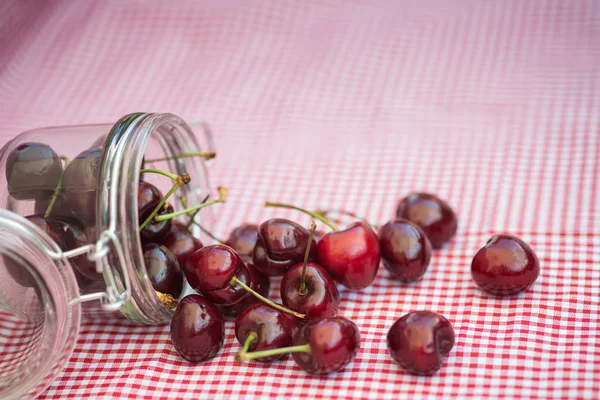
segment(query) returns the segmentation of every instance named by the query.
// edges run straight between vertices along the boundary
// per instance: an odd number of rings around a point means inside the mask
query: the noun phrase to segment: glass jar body
[[[193,180],[176,191],[169,200],[175,210],[184,208],[178,198],[183,195],[189,204],[199,204],[209,192],[207,165],[201,157],[173,157],[183,153],[195,153],[213,150],[210,133],[203,124],[196,132],[177,116],[170,114],[149,114],[139,113],[124,116],[116,124],[46,128],[25,132],[6,144],[0,153],[0,207],[20,216],[0,225],[9,239],[10,247],[0,243],[1,256],[0,269],[4,283],[0,289],[0,312],[11,316],[2,325],[11,323],[11,317],[28,321],[32,318],[31,302],[44,307],[50,300],[55,314],[60,312],[72,317],[61,320],[62,328],[72,329],[74,322],[79,323],[79,312],[85,318],[125,318],[136,323],[156,324],[169,322],[173,311],[165,307],[157,297],[144,264],[141,239],[138,230],[138,186],[141,179],[153,183],[164,195],[174,183],[160,174],[140,173],[142,168],[155,168],[179,175],[187,172]],[[40,245],[39,253],[48,259],[22,260],[17,248],[28,240],[28,246]],[[42,330],[47,336],[60,335],[66,341],[74,341],[52,325],[42,321]],[[211,226],[212,216],[209,207],[197,215],[204,226]],[[19,384],[6,377],[6,382],[0,381],[0,397],[4,399],[3,390]],[[42,264],[54,264],[44,280],[39,277]],[[27,334],[15,329],[13,337],[22,337],[27,342]],[[74,290],[65,290],[65,282],[77,283]],[[9,368],[0,361],[0,376]],[[61,343],[57,348],[72,349],[72,344]],[[49,242],[56,245],[52,248],[39,244]],[[0,342],[0,353],[8,346]],[[23,216],[27,221],[17,227]],[[49,376],[58,372],[48,371]]]

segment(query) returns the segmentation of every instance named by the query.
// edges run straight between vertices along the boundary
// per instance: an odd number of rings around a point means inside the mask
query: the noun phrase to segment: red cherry
[[[180,265],[184,265],[192,253],[204,246],[203,244],[190,233],[184,230],[181,230],[173,224],[172,230],[166,235],[162,241],[162,244],[174,254]]]
[[[331,275],[335,280],[350,289],[357,290],[363,289],[372,284],[378,271],[380,260],[380,246],[377,236],[370,226],[363,222],[354,222],[346,230],[330,232],[323,236],[317,245],[317,252],[320,263]]]
[[[534,283],[538,276],[540,268],[538,258],[529,245],[517,237],[509,235],[494,235],[477,253],[473,259],[471,266],[472,277],[477,285],[483,290],[493,295],[502,296],[513,295],[525,291]]]
[[[302,326],[294,338],[293,342],[294,346],[306,345],[309,352],[293,352],[292,355],[296,363],[305,371],[312,374],[323,375],[342,370],[354,359],[360,348],[360,334],[356,325],[349,319],[339,318],[327,318],[314,321]]]
[[[144,259],[144,263],[151,282],[155,290],[162,293],[171,295],[176,298],[180,296],[183,289],[183,273],[175,255],[164,246],[156,244],[148,244],[143,247]]]
[[[456,215],[450,206],[435,195],[424,193],[412,193],[401,200],[398,205],[396,215],[397,217],[407,219],[419,225],[423,230],[429,239],[434,249],[439,249],[453,237],[457,230],[457,219]]]
[[[292,316],[262,303],[252,305],[244,310],[237,319],[235,325],[235,331],[236,337],[239,343],[244,346],[242,353],[249,351],[261,351],[290,346],[292,342],[293,337],[299,328],[298,320]],[[257,358],[256,361],[269,362],[281,358],[285,354],[279,354],[268,357]]]
[[[439,314],[429,311],[416,311],[405,315],[397,320],[391,327],[387,335],[387,345],[391,357],[410,373],[417,375],[431,375],[441,368],[444,358],[453,347],[455,339],[454,331],[448,320]]]
[[[394,277],[402,282],[410,282],[415,281],[424,275],[429,265],[431,258],[432,248],[430,242],[420,227],[414,223],[403,219],[397,219],[387,223],[380,229],[378,233],[382,259],[383,263],[386,268]]]
[[[295,311],[305,314],[307,319],[323,318],[336,316],[340,305],[340,297],[335,283],[331,277],[324,268],[317,264],[313,263],[307,263],[306,268],[306,292],[304,293],[300,290],[302,278],[303,263],[300,263],[288,270],[281,281],[280,290],[282,301],[285,306]]]
[[[234,229],[231,233],[225,244],[231,247],[243,258],[248,257],[252,258],[252,253],[257,241],[258,235],[258,226],[254,224],[242,224]]]
[[[87,245],[95,243],[98,239],[97,229],[95,225],[89,226],[82,228],[76,224],[69,224],[65,234],[66,246],[69,251]],[[102,274],[96,271],[96,263],[88,258],[87,254],[83,254],[70,259],[71,265],[75,267],[80,274],[91,280],[96,281],[103,280]]]
[[[163,221],[157,221],[153,220],[144,227],[139,233],[143,244],[154,243],[161,242],[167,234],[171,230],[173,222],[171,218]],[[171,204],[166,203],[156,215],[158,216],[175,212]],[[145,215],[139,217],[138,222],[141,224],[150,214],[152,210]]]
[[[247,263],[246,265],[250,275],[250,287],[259,294],[266,298],[268,297],[270,289],[270,281],[269,277],[259,272],[251,263]],[[256,304],[262,304],[261,300],[251,295],[249,295],[244,297],[241,301],[229,306],[221,306],[220,309],[224,316],[235,318],[243,311],[250,306]]]
[[[144,181],[140,181],[138,187],[137,202],[138,200],[138,219],[143,221],[158,205],[162,199],[163,195],[157,187],[149,183]]]
[[[177,352],[186,360],[195,363],[205,361],[215,356],[223,345],[224,339],[224,320],[216,307],[206,299],[198,295],[187,295],[179,304],[173,316],[171,323],[171,336],[173,344]]]
[[[242,300],[248,294],[243,288],[238,285],[232,285],[232,279],[235,277],[247,285],[251,285],[248,269],[239,256],[231,247],[225,245],[218,244],[203,247],[192,254],[184,265],[184,269],[185,275],[191,287],[200,292],[206,297],[216,304],[229,305],[234,304]]]

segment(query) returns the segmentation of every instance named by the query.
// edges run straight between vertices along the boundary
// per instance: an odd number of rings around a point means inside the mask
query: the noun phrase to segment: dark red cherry
[[[60,222],[47,219],[41,216],[28,216],[24,217],[33,223],[43,231],[48,234],[53,241],[57,243],[61,250],[66,250],[65,231],[66,225]]]
[[[299,322],[295,317],[278,310],[266,304],[261,303],[252,305],[244,310],[237,319],[235,325],[235,332],[238,342],[243,346],[250,336],[254,337],[248,347],[248,351],[260,351],[287,347],[291,345],[294,336],[299,328]],[[281,358],[285,354],[279,354],[268,357],[258,358],[255,360],[263,362],[269,362]]]
[[[444,357],[449,353],[453,346],[455,338],[454,331],[449,321],[439,314],[429,311],[416,311],[405,315],[397,320],[391,327],[387,335],[387,345],[391,357],[410,373],[418,375],[431,375],[442,367]]]
[[[259,226],[257,243],[253,251],[253,263],[257,269],[267,276],[282,276],[290,267],[303,260],[309,234],[308,230],[293,221],[278,218],[265,221]],[[312,243],[311,258],[315,260],[316,254],[316,244]]]
[[[502,296],[513,295],[526,290],[534,283],[538,276],[540,268],[537,256],[528,244],[514,236],[502,234],[492,236],[485,246],[479,250],[473,259],[471,266],[472,277],[477,285],[483,290],[493,295]]]
[[[295,362],[304,370],[312,374],[323,375],[342,370],[354,359],[360,348],[360,334],[356,325],[348,319],[338,317],[316,320],[303,325],[294,337],[293,346],[307,345],[308,351],[296,352],[292,353]]]
[[[141,222],[153,211],[163,198],[163,195],[156,186],[144,181],[140,181],[138,187],[138,218],[141,219]]]
[[[155,244],[148,244],[143,247],[144,259],[145,267],[154,289],[159,292],[171,295],[176,298],[180,297],[183,287],[183,273],[175,255],[164,246]]]
[[[140,232],[140,237],[143,244],[152,243],[158,243],[162,241],[169,231],[171,231],[172,225],[172,219],[161,221],[157,221],[153,220],[144,227]],[[157,216],[167,214],[173,213],[174,211],[173,207],[169,203],[165,203],[161,210],[156,214]],[[152,209],[148,214],[141,216],[138,222],[142,224],[152,211]]]
[[[371,227],[363,222],[355,222],[346,229],[327,233],[317,242],[318,258],[319,262],[331,275],[333,279],[350,289],[359,290],[368,287],[374,280],[380,264],[380,248],[377,236]]]
[[[58,184],[61,175],[63,171],[62,163],[58,155],[48,145],[37,142],[28,142],[20,145],[10,152],[6,161],[6,175],[8,191],[13,198],[19,200],[25,200],[34,199],[38,200],[51,198]]]
[[[173,227],[172,230],[166,235],[162,241],[162,244],[170,250],[176,257],[180,265],[184,265],[190,255],[203,246],[203,244],[190,233],[187,231],[183,231]]]
[[[103,154],[100,148],[85,150],[69,163],[63,174],[61,185],[61,194],[64,205],[70,209],[73,215],[85,225],[94,225],[96,221],[96,212],[97,190],[100,184],[99,179],[101,163]]]
[[[232,278],[236,277],[248,286],[251,286],[250,277],[248,269],[237,253],[231,247],[224,245],[218,244],[203,247],[192,254],[184,265],[184,273],[191,287],[201,293],[215,304],[226,305],[234,304],[242,300],[248,293],[239,285],[231,285]]]
[[[400,218],[389,222],[380,228],[378,235],[381,249],[381,257],[384,265],[391,275],[402,282],[410,282],[415,281],[424,275],[429,265],[431,259],[432,249],[430,242],[420,227],[414,223]]]
[[[265,298],[268,298],[270,287],[270,281],[269,277],[259,272],[250,262],[246,264],[249,273],[250,287]],[[224,306],[220,308],[221,311],[225,316],[235,318],[243,311],[250,306],[254,304],[263,304],[259,299],[252,295],[249,295],[244,297],[241,301],[229,306]]]
[[[254,224],[242,224],[234,229],[231,233],[225,244],[233,248],[242,258],[247,257],[252,257],[252,253],[257,241],[258,233],[258,226]]]
[[[304,293],[300,290],[302,278],[303,263],[297,264],[287,271],[281,282],[280,291],[283,304],[292,310],[306,315],[306,319],[310,319],[330,317],[336,316],[339,309],[340,301],[340,296],[334,281],[324,268],[317,264],[309,262],[306,267],[306,292]]]
[[[171,336],[174,347],[180,356],[186,360],[195,363],[205,361],[215,356],[223,345],[224,339],[224,321],[218,309],[211,302],[199,295],[189,295],[181,300],[173,316],[171,323]]]
[[[434,249],[439,249],[453,237],[457,230],[457,216],[449,205],[436,196],[428,193],[412,193],[401,200],[397,208],[396,216],[400,218],[408,219],[421,227],[429,239]]]
[[[96,243],[98,236],[96,226],[88,226],[83,228],[77,224],[69,224],[65,233],[66,245],[68,250],[72,250],[90,244]],[[90,260],[86,253],[72,258],[70,260],[71,265],[82,275],[91,280],[102,280],[103,278],[102,274],[96,271],[96,263]]]

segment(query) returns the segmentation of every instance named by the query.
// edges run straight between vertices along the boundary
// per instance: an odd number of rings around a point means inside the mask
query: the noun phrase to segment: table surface
[[[240,349],[229,321],[224,346],[216,358],[197,366],[182,361],[172,347],[168,328],[84,323],[75,351],[64,371],[40,398],[46,399],[123,397],[230,398],[480,398],[592,398],[600,396],[600,192],[600,1],[366,1],[354,0],[123,2],[6,1],[0,3],[0,144],[22,131],[41,126],[113,121],[131,111],[173,112],[190,121],[206,119],[215,131],[219,159],[211,170],[212,183],[229,187],[231,200],[217,210],[216,234],[223,236],[243,221],[260,222],[272,216],[291,217],[308,226],[310,220],[296,212],[264,209],[264,200],[291,202],[311,208],[328,207],[350,209],[376,223],[392,219],[398,199],[414,190],[435,192],[454,207],[459,217],[459,232],[449,245],[434,254],[429,270],[419,283],[400,285],[382,267],[373,286],[359,292],[341,291],[341,314],[357,322],[363,339],[356,360],[343,371],[323,378],[306,375],[290,358],[268,365],[234,363],[234,354]],[[416,309],[429,309],[445,315],[454,325],[457,341],[443,369],[434,377],[414,377],[402,371],[387,355],[385,333],[397,317]],[[491,298],[475,288],[469,269],[471,258],[493,233],[515,233],[531,244],[541,261],[541,275],[530,291],[512,298]]]

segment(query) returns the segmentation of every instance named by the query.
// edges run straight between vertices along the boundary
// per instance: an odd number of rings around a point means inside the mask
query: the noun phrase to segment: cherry
[[[164,246],[155,244],[148,244],[143,247],[144,259],[144,263],[151,282],[155,290],[162,293],[168,294],[176,298],[180,297],[183,287],[183,273],[175,255]]]
[[[455,235],[458,223],[456,215],[450,206],[435,195],[426,193],[412,193],[402,199],[398,205],[396,213],[396,217],[407,219],[419,225],[423,230],[429,239],[434,249],[439,249]]]
[[[223,345],[224,339],[224,321],[218,309],[208,300],[198,295],[189,295],[181,300],[173,316],[170,327],[172,342],[178,354],[186,360],[195,363],[205,361],[215,356]]]
[[[292,221],[286,219],[276,218],[265,221],[258,227],[258,238],[253,251],[253,263],[259,271],[269,276],[279,276],[284,274],[289,268],[302,260],[308,239],[309,233],[304,227]],[[316,251],[313,250],[312,257],[316,257]]]
[[[296,363],[305,371],[312,374],[323,375],[342,370],[354,359],[360,348],[360,334],[356,325],[348,319],[337,317],[310,321],[306,324],[301,326],[298,332],[294,335],[293,346],[238,354],[238,360],[248,360],[274,356],[274,355],[291,353]]]
[[[52,240],[57,243],[61,250],[66,250],[65,233],[65,224],[60,222],[51,220],[43,217],[36,215],[24,217],[33,223],[42,230],[49,235]]]
[[[515,236],[500,234],[491,237],[484,247],[477,252],[471,264],[471,273],[476,284],[483,290],[493,295],[502,296],[514,295],[528,289],[538,277],[540,268],[537,256],[528,244]]]
[[[268,297],[270,289],[270,278],[258,271],[251,263],[247,263],[246,265],[250,275],[250,287],[260,295],[266,298]],[[249,295],[244,297],[241,301],[229,306],[224,306],[220,307],[221,312],[226,316],[235,318],[243,311],[250,306],[254,304],[262,304],[261,301],[257,297]]]
[[[138,216],[139,220],[143,220],[153,211],[163,198],[163,195],[156,186],[144,181],[140,181],[138,187]]]
[[[254,224],[242,224],[234,229],[231,233],[225,244],[233,248],[242,258],[251,257],[258,238],[258,226]]]
[[[407,314],[395,321],[389,330],[387,336],[387,346],[391,357],[410,373],[417,375],[431,375],[441,368],[444,356],[448,355],[454,344],[455,338],[454,331],[449,321],[439,314],[429,311],[418,311]]]
[[[65,206],[69,208],[77,219],[81,220],[84,225],[94,225],[96,221],[96,207],[97,189],[100,184],[99,180],[100,168],[103,154],[101,148],[87,149],[81,153],[69,163],[62,176],[61,189],[61,193]]]
[[[298,210],[307,214],[331,227],[335,231],[326,234],[317,242],[317,257],[320,264],[330,273],[334,280],[353,290],[359,290],[368,287],[374,280],[379,268],[380,258],[380,248],[377,236],[371,227],[365,222],[360,221],[352,224],[345,230],[340,231],[321,215],[292,205],[270,202],[266,202],[265,207],[279,207]]]
[[[172,220],[168,219],[159,221],[153,219],[139,232],[142,243],[161,242],[167,234],[171,230],[172,224]],[[156,215],[158,216],[173,213],[174,211],[172,205],[167,202],[160,210]],[[144,220],[146,216],[141,216],[140,222]]]
[[[172,225],[171,231],[166,235],[161,243],[175,255],[180,265],[184,265],[190,255],[203,246],[203,244],[190,233],[186,230],[181,230],[180,227],[176,227],[179,223]]]
[[[390,273],[397,279],[403,282],[410,282],[415,281],[424,275],[429,265],[431,258],[432,248],[429,240],[420,227],[414,223],[407,220],[398,218],[383,225],[380,229],[378,234],[383,264]]]
[[[83,228],[76,224],[69,224],[65,233],[66,246],[69,251],[96,242],[98,238],[96,226],[87,226]],[[97,272],[96,267],[96,263],[88,258],[87,254],[80,255],[70,259],[71,265],[82,275],[88,279],[94,281],[103,279],[102,274]]]
[[[63,169],[61,161],[58,155],[53,151],[51,147],[45,144],[37,142],[28,142],[20,145],[10,152],[6,161],[6,176],[8,191],[13,198],[19,200],[25,200],[34,199],[38,200],[50,198],[53,194],[59,182]]]
[[[310,250],[312,239],[316,226],[313,221],[306,250],[304,262],[296,265],[286,272],[281,282],[280,291],[283,305],[295,311],[305,314],[307,319],[330,317],[334,317],[337,313],[339,309],[340,299],[339,293],[333,280],[323,267],[315,263],[308,263],[308,257]]]
[[[292,343],[293,337],[300,327],[297,319],[290,315],[264,304],[254,304],[244,310],[237,319],[235,325],[235,332],[237,340],[243,347],[238,358],[243,356],[247,351],[261,351],[290,346]],[[269,362],[281,358],[285,354],[277,354],[269,357],[259,358],[256,361]]]

